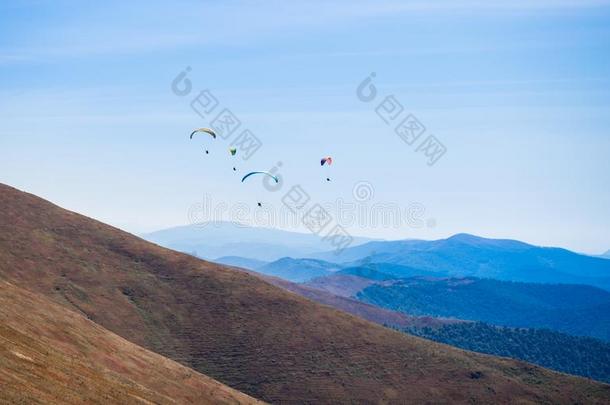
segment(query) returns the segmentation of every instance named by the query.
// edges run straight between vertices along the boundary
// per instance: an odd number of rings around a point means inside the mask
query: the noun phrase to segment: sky
[[[0,3],[0,181],[52,201],[61,206],[138,234],[187,223],[204,216],[307,232],[303,224],[282,221],[283,199],[296,184],[309,195],[309,205],[320,203],[350,234],[389,239],[436,239],[463,232],[489,237],[513,238],[539,245],[563,247],[596,255],[610,248],[610,0],[468,1],[196,1],[96,2],[26,0]],[[226,107],[242,122],[231,139],[187,138],[193,128],[206,127]],[[232,140],[248,128],[263,145],[247,161],[242,150],[234,159],[226,152]],[[425,127],[425,132],[410,146],[394,132],[396,125],[410,113]],[[268,191],[258,180],[241,184],[241,173],[275,169],[282,179],[280,190]],[[205,89],[219,102],[215,110],[202,118],[190,107],[193,100]],[[431,134],[447,150],[432,166],[421,147]],[[358,96],[358,86],[372,74],[376,97],[367,103]],[[187,68],[190,93],[177,96],[171,84]],[[391,95],[402,107],[400,115],[382,114]],[[333,156],[334,164],[328,169],[319,166],[322,156]],[[198,209],[211,206],[213,215]]]

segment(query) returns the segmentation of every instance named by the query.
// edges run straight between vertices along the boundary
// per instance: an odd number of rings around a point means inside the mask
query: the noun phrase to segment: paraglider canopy
[[[279,183],[279,179],[271,173],[262,171],[257,171],[246,174],[241,181],[244,182],[244,181],[252,176],[257,175],[263,175],[271,177],[276,183]]]
[[[332,165],[333,161],[332,157],[326,157],[321,159],[321,166],[328,165]]]
[[[196,133],[200,132],[210,134],[208,135],[212,136],[215,140],[217,136],[213,129],[207,128],[201,128],[194,130],[190,135],[190,139],[193,139],[193,137]]]

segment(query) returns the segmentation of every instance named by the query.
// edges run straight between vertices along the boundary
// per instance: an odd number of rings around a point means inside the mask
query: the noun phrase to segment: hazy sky
[[[254,216],[258,200],[267,208],[281,206],[281,198],[292,185],[301,184],[315,202],[354,204],[354,185],[373,194],[356,205],[356,218],[376,203],[389,209],[420,207],[419,222],[405,221],[399,226],[374,226],[366,220],[347,225],[352,234],[391,238],[438,238],[460,232],[519,239],[542,245],[556,245],[596,254],[610,248],[610,0],[473,1],[320,1],[98,2],[26,0],[0,3],[0,181],[42,196],[60,205],[136,233],[188,223],[188,209],[208,195],[208,203],[247,208]],[[203,89],[210,89],[223,108],[229,108],[242,123],[264,143],[248,162],[228,157],[229,140],[187,139],[192,128],[211,124],[191,110],[189,102]],[[390,94],[404,106],[404,114],[413,113],[428,129],[418,142],[433,134],[444,144],[448,152],[431,168],[422,152],[402,141],[374,110]],[[280,161],[284,189],[270,194],[258,182],[242,186],[239,175],[248,170],[267,170]],[[356,98],[356,87],[373,71],[378,98],[367,104]],[[171,82],[189,65],[192,93],[181,98],[171,92]],[[319,159],[328,154],[336,159],[330,173],[320,168]]]

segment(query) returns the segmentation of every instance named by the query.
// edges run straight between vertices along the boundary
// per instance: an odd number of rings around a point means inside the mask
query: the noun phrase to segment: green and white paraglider
[[[237,152],[237,148],[235,147],[230,147],[229,150],[230,155],[234,157],[235,155],[236,157]],[[237,171],[236,167],[233,167],[233,171]]]

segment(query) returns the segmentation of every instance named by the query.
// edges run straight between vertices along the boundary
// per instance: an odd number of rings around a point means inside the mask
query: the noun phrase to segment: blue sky
[[[515,238],[542,245],[557,245],[589,253],[600,253],[610,248],[610,0],[517,1],[410,1],[129,2],[25,1],[0,4],[0,181],[49,199],[65,207],[137,233],[187,223],[189,208],[208,194],[215,203],[280,206],[281,195],[242,185],[231,170],[226,141],[218,140],[210,157],[202,153],[203,144],[187,140],[191,128],[209,125],[188,107],[195,92],[208,89],[263,141],[263,148],[247,162],[237,160],[240,171],[269,169],[279,161],[286,186],[301,184],[316,202],[353,201],[353,185],[367,181],[375,191],[369,202],[404,207],[418,203],[435,226],[370,227],[359,223],[348,226],[352,234],[391,238],[439,238],[463,231],[485,236]],[[392,95],[447,147],[447,153],[431,168],[422,154],[401,141],[375,113],[376,102],[365,104],[356,97],[356,86],[373,71],[380,96]],[[171,81],[188,65],[194,93],[182,98],[171,93]],[[321,155],[335,157],[329,184],[319,166]]]

